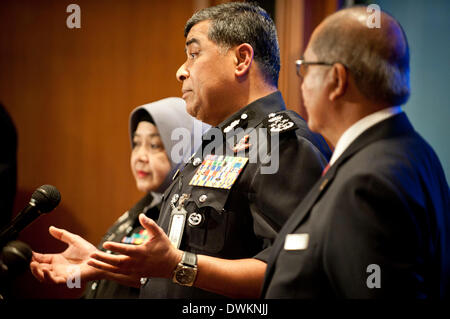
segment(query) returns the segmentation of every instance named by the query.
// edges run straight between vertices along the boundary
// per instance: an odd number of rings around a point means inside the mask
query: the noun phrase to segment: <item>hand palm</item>
[[[63,253],[57,254],[52,255],[52,263],[54,271],[58,274],[67,278],[70,274],[71,266],[79,266],[83,278],[85,279],[94,273],[98,272],[92,267],[87,265],[87,262],[89,259],[90,254],[97,250],[96,247],[91,244],[82,238],[78,236],[75,237],[79,237],[73,241]]]
[[[31,265],[31,268],[36,277],[41,280],[54,282],[55,283],[64,283],[73,276],[74,272],[79,270],[79,272],[83,281],[88,281],[95,277],[100,271],[86,264],[90,256],[97,248],[81,237],[64,230],[53,227],[50,230],[51,235],[57,239],[68,244],[67,248],[64,252],[56,254],[40,254],[33,251],[33,261]]]

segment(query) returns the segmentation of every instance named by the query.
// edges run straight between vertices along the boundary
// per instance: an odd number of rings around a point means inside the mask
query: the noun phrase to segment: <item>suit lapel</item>
[[[267,267],[262,292],[263,297],[269,283],[268,279],[272,277],[274,269],[275,262],[280,252],[283,248],[286,236],[287,235],[293,232],[309,213],[314,205],[319,199],[333,179],[336,171],[336,167],[334,164],[323,177],[321,177],[315,184],[311,190],[303,200],[295,211],[286,222],[278,234],[276,239],[271,249],[271,252],[267,262]]]
[[[275,262],[284,245],[286,235],[292,233],[302,222],[311,211],[313,207],[331,184],[340,166],[360,150],[366,146],[378,140],[395,136],[406,134],[411,134],[415,131],[404,113],[400,113],[375,125],[364,132],[358,137],[350,145],[333,165],[329,169],[324,176],[319,179],[308,194],[295,211],[286,222],[280,231],[271,249],[271,253],[268,260],[266,273],[261,295],[264,296],[271,278],[273,274]]]

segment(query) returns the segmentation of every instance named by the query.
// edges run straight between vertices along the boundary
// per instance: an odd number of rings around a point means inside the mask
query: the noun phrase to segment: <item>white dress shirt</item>
[[[336,161],[344,152],[353,141],[365,131],[374,125],[393,116],[402,112],[401,106],[396,106],[394,107],[386,108],[371,114],[361,119],[355,123],[345,131],[339,139],[336,145],[335,149],[329,162],[329,166],[332,166]]]

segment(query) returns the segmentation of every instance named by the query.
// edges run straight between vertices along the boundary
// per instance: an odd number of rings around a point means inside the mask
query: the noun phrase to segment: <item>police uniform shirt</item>
[[[181,171],[177,172],[172,183],[165,191],[158,224],[169,234],[172,213],[180,198],[185,197],[183,207],[187,213],[179,249],[186,251],[227,259],[256,258],[265,261],[269,253],[269,248],[281,227],[313,185],[320,177],[322,170],[330,156],[330,152],[323,138],[309,131],[305,122],[295,112],[286,110],[281,94],[277,91],[253,102],[237,112],[218,126],[224,135],[220,142],[223,148],[236,147],[245,153],[237,152],[236,157],[226,159],[232,162],[238,157],[247,158],[264,148],[269,149],[267,156],[258,156],[256,162],[248,160],[229,189],[190,184],[198,171],[203,169],[208,158],[214,155],[209,147],[214,140],[207,139],[208,131],[203,138],[202,145]],[[186,287],[175,284],[171,279],[149,278],[141,288],[140,298],[222,298],[224,297],[193,287]],[[276,152],[279,156],[279,168],[274,174],[262,174],[265,161]],[[250,146],[246,137],[259,128],[265,128],[268,134]],[[279,143],[271,150],[270,138],[278,134]],[[234,138],[235,144],[227,142],[230,136]],[[235,137],[232,132],[238,132]]]

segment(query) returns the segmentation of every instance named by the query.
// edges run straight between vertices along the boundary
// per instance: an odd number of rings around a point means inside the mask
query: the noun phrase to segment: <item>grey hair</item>
[[[197,11],[187,22],[185,26],[184,35],[186,37],[193,26],[200,22],[208,20],[211,22],[208,34],[208,38],[215,43],[227,50],[232,47],[243,43],[247,43],[251,45],[254,51],[254,59],[260,67],[266,81],[272,85],[277,86],[280,68],[280,56],[276,28],[273,21],[264,9],[253,3],[233,2],[222,4]]]
[[[353,7],[342,11],[327,18],[328,21],[319,32],[311,44],[311,48],[319,60],[330,63],[340,62],[346,66],[354,77],[356,85],[362,94],[371,100],[386,103],[390,105],[400,105],[406,103],[410,95],[409,62],[409,49],[406,36],[399,23],[393,18],[386,14],[388,18],[383,20],[381,29],[370,29],[363,23],[356,27],[349,18],[352,13],[365,13],[366,7]]]

